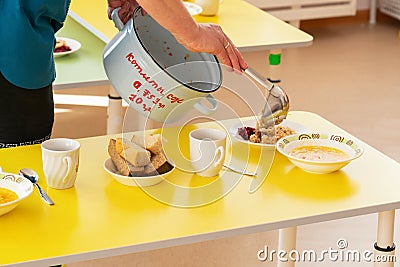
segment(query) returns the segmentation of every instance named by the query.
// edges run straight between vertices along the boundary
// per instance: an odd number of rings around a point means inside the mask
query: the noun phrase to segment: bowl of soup
[[[27,198],[31,194],[33,190],[33,184],[27,179],[19,175],[10,173],[0,172],[0,216],[5,214],[11,211],[19,205],[23,199]]]
[[[363,152],[362,147],[354,139],[338,134],[310,133],[304,133],[302,134],[296,134],[285,137],[279,140],[276,145],[278,151],[289,159],[293,164],[307,172],[324,174],[333,172],[341,169],[354,160],[361,156]]]

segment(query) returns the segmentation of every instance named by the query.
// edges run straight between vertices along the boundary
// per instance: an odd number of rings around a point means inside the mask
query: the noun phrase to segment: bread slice
[[[128,142],[130,143],[124,143],[130,146],[129,147],[123,150],[120,154],[120,155],[134,166],[136,167],[140,167],[148,165],[150,163],[151,153],[147,150],[139,146],[132,142]]]
[[[152,164],[154,168],[157,169],[162,166],[166,161],[167,163],[167,159],[164,153],[165,152],[161,152],[161,153],[154,155],[151,158],[151,166]]]
[[[162,152],[151,156],[151,160],[150,164],[146,165],[144,171],[147,175],[152,175],[159,174],[158,169],[167,162],[167,159],[164,153]]]
[[[131,141],[136,144],[148,150],[152,153],[154,154],[158,154],[162,152],[162,139],[160,134],[148,135],[143,135],[135,134],[137,135],[133,135]]]
[[[119,152],[119,154],[125,149],[129,148],[129,140],[124,138],[118,138],[114,139],[116,140],[116,150],[118,154]]]
[[[168,161],[166,162],[158,168],[156,170],[152,164],[149,164],[144,167],[144,170],[145,176],[161,175],[170,171],[174,168],[173,167]]]
[[[136,167],[131,164],[122,157],[117,151],[116,147],[116,143],[117,143],[115,139],[110,139],[109,142],[108,148],[108,152],[110,156],[112,161],[120,174],[126,176],[142,176],[144,173],[144,167]]]
[[[157,173],[159,174],[163,174],[168,172],[172,170],[173,168],[173,167],[168,161],[166,162],[161,166],[157,169]]]

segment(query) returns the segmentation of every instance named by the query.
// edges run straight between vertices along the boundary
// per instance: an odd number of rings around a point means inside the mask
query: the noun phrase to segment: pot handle
[[[121,20],[118,15],[118,11],[122,8],[119,7],[117,8],[112,11],[111,17],[113,21],[116,28],[120,31],[122,30],[125,25],[124,24]]]
[[[194,106],[197,110],[206,115],[209,115],[216,111],[218,107],[218,103],[217,100],[211,95],[209,94],[205,96],[206,100],[210,103],[212,107],[211,108],[204,106],[201,102],[197,102]]]

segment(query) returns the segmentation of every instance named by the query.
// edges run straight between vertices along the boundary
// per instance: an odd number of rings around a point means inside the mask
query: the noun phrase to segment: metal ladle
[[[42,189],[37,183],[39,176],[35,171],[28,168],[24,168],[20,170],[18,174],[26,178],[32,182],[37,188],[43,200],[50,205],[54,205],[54,203],[51,199],[47,194],[46,192],[42,190]]]
[[[272,125],[276,125],[282,122],[287,116],[289,109],[289,99],[285,91],[278,86],[272,83],[258,73],[252,68],[248,67],[244,72],[246,74],[256,82],[268,91],[268,95],[266,98],[266,103],[261,113],[259,121],[261,127],[266,128]]]

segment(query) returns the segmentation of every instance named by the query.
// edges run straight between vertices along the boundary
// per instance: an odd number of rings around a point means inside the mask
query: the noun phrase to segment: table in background
[[[277,49],[306,46],[311,45],[313,38],[308,34],[278,19],[254,6],[242,0],[224,0],[220,8],[220,13],[216,16],[202,16],[198,15],[193,18],[198,22],[209,22],[219,24],[235,44],[241,51],[255,51]],[[77,0],[71,2],[70,15],[105,42],[107,42],[113,38],[117,31],[112,21],[106,16],[107,4],[106,0],[100,3],[96,0]]]
[[[63,190],[55,190],[46,187],[45,179],[40,178],[39,183],[55,202],[54,206],[45,205],[36,190],[12,212],[0,217],[1,240],[0,245],[0,266],[17,266],[32,267],[74,262],[181,245],[284,228],[292,230],[290,237],[295,237],[295,226],[379,212],[378,243],[381,247],[391,246],[393,241],[394,209],[400,208],[399,179],[400,167],[398,163],[319,116],[308,112],[290,112],[288,118],[314,131],[343,134],[358,142],[365,150],[361,157],[337,172],[329,174],[310,174],[295,167],[283,156],[276,152],[271,169],[264,165],[253,166],[254,162],[250,161],[249,168],[257,167],[258,174],[267,174],[266,179],[260,188],[251,195],[248,190],[253,178],[244,176],[232,191],[218,201],[196,208],[178,208],[163,204],[148,195],[140,188],[121,185],[103,170],[103,163],[107,158],[107,143],[112,136],[103,136],[81,139],[81,157],[77,180],[74,188]],[[0,149],[0,163],[4,171],[15,173],[24,166],[34,169],[43,178],[40,145]],[[175,169],[171,180],[192,185],[204,178]],[[236,179],[238,174],[225,171],[226,180]],[[180,141],[181,148],[188,150],[188,136]],[[154,186],[155,190],[163,191],[166,181]],[[257,158],[261,150],[253,150],[250,155]],[[234,121],[224,121],[227,128]],[[171,199],[177,196],[171,193]]]
[[[77,52],[64,56],[55,58],[56,74],[56,79],[54,83],[54,89],[77,88],[89,86],[108,85],[109,82],[104,70],[102,59],[102,55],[105,45],[105,43],[84,27],[69,16],[68,15],[64,27],[55,35],[62,37],[68,37],[79,41],[82,46]]]
[[[80,88],[92,86],[101,86],[110,84],[104,70],[102,56],[106,42],[95,35],[85,27],[69,16],[68,15],[64,26],[57,34],[57,36],[75,39],[81,43],[81,49],[74,53],[61,57],[55,58],[56,74],[56,79],[53,85],[55,90],[69,88]],[[123,112],[121,100],[117,100],[109,98],[107,109],[107,132],[115,132],[121,127],[123,118]]]
[[[225,0],[221,5],[217,16],[204,16],[198,15],[193,17],[197,22],[204,23],[214,23],[220,25],[240,51],[245,52],[273,50],[274,55],[279,56],[282,49],[312,45],[313,37],[297,28],[292,26],[243,0]],[[105,16],[98,16],[107,10],[107,3],[100,4],[95,0],[77,0],[72,2],[71,7],[70,15],[105,42],[110,41],[117,32],[117,30],[111,21]],[[274,64],[277,64],[276,59]]]

